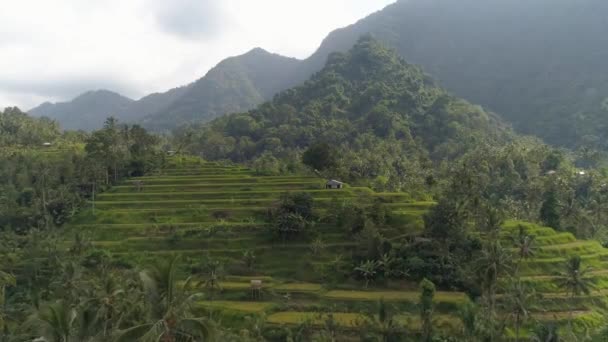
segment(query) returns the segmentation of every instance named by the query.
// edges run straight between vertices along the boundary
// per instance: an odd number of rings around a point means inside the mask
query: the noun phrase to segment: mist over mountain
[[[317,70],[329,52],[348,50],[361,34],[371,33],[384,43],[395,48],[406,60],[420,65],[450,91],[475,103],[479,103],[500,114],[520,132],[538,135],[550,143],[572,147],[582,144],[604,145],[608,123],[608,76],[602,70],[608,69],[608,22],[605,15],[608,11],[608,2],[597,0],[570,1],[562,0],[466,0],[460,1],[438,0],[403,0],[348,27],[332,32],[316,53],[305,62],[304,70]]]
[[[143,124],[147,127],[158,130],[176,127],[183,124],[209,120],[224,114],[248,110],[269,99],[276,93],[293,85],[294,81],[292,76],[299,65],[299,60],[269,53],[259,47],[243,55],[226,59],[208,72],[206,76],[186,87],[181,95],[166,108],[159,110],[143,119]]]
[[[512,0],[465,0],[456,2],[445,0],[402,0],[349,26],[332,32],[311,57],[302,61],[269,53],[261,49],[256,49],[244,55],[227,59],[193,84],[162,94],[157,94],[132,103],[119,112],[112,102],[94,112],[63,105],[50,110],[47,104],[30,112],[37,115],[44,113],[59,120],[67,129],[84,117],[82,128],[95,128],[104,118],[89,120],[90,115],[115,113],[120,120],[142,121],[145,126],[158,130],[169,129],[185,123],[208,120],[227,113],[244,111],[271,98],[278,92],[301,83],[323,67],[329,54],[350,49],[360,36],[369,33],[386,45],[395,48],[407,61],[419,65],[451,92],[498,113],[521,133],[534,134],[553,144],[571,147],[586,146],[605,148],[608,123],[608,76],[601,70],[606,70],[608,58],[608,23],[604,15],[608,10],[608,2],[597,0],[583,0],[575,2],[563,0]]]
[[[120,117],[135,101],[119,94],[106,90],[88,91],[72,100],[73,101],[52,104],[47,102],[29,111],[30,115],[51,118],[59,122],[62,128],[68,130],[76,130],[81,129],[88,130],[101,127],[105,119],[110,116]]]
[[[226,59],[213,68],[202,78],[188,85],[170,90],[164,93],[151,94],[137,101],[130,100],[118,94],[107,91],[88,92],[69,102],[53,104],[45,103],[29,111],[33,116],[44,116],[57,120],[64,129],[76,129],[91,130],[100,128],[107,117],[113,116],[121,121],[130,122],[139,122],[149,128],[157,130],[171,129],[183,124],[212,119],[223,114],[248,110],[271,97],[276,93],[293,85],[295,81],[293,75],[299,64],[299,60],[269,53],[259,47],[243,55]]]

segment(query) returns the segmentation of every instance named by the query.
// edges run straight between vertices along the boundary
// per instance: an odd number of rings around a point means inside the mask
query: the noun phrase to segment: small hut
[[[329,180],[326,184],[326,189],[341,189],[344,187],[344,183],[341,182],[336,180]]]

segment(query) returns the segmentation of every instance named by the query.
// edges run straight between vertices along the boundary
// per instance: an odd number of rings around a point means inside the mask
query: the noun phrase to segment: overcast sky
[[[189,83],[199,78],[224,58],[244,53],[255,47],[261,47],[269,51],[292,57],[304,58],[312,54],[327,34],[334,29],[348,25],[386,6],[396,0],[107,0],[99,1],[77,0],[0,0],[0,107],[16,105],[26,110],[46,101],[67,101],[87,90],[106,89],[116,91],[135,99],[152,92],[158,92]]]

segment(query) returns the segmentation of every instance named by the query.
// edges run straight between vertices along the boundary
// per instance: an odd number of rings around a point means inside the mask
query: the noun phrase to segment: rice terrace
[[[87,209],[69,224],[69,230],[90,239],[93,246],[108,251],[115,259],[143,263],[175,255],[180,255],[179,275],[183,281],[204,260],[218,262],[217,267],[205,272],[199,286],[210,294],[197,304],[197,309],[223,321],[245,326],[246,318],[262,320],[268,329],[292,326],[322,327],[329,322],[346,337],[357,327],[377,319],[378,304],[382,302],[396,312],[395,319],[409,331],[420,331],[418,284],[387,279],[366,285],[364,280],[340,282],[331,279],[333,270],[342,267],[339,262],[361,246],[348,237],[351,233],[336,225],[331,211],[356,199],[386,213],[385,222],[378,228],[393,246],[415,242],[423,227],[422,216],[434,203],[412,201],[406,194],[376,193],[368,188],[350,187],[338,190],[325,190],[325,179],[314,176],[260,176],[248,168],[228,163],[207,162],[196,157],[172,157],[165,168],[151,175],[129,179],[96,197],[94,208]],[[501,242],[510,247],[514,260],[518,254],[516,239],[519,233],[535,237],[536,249],[534,255],[520,262],[521,281],[537,290],[538,302],[530,311],[529,327],[536,321],[566,325],[570,316],[577,332],[591,330],[604,323],[600,311],[605,310],[608,287],[608,251],[597,242],[577,240],[571,233],[557,233],[553,229],[524,222],[506,221],[500,233]],[[301,241],[280,241],[269,235],[268,210],[287,194],[309,194],[314,201],[314,234]],[[436,291],[434,298],[436,324],[454,334],[465,332],[459,310],[471,300],[466,293],[454,291]],[[559,274],[568,258],[579,254],[585,264],[594,267],[589,276],[594,285],[592,293],[572,297],[560,284]],[[502,311],[501,315],[505,320],[510,313]],[[259,289],[252,285],[255,280],[260,282]]]
[[[275,0],[105,0],[3,1],[0,23],[0,342],[608,342],[608,34],[608,0]]]

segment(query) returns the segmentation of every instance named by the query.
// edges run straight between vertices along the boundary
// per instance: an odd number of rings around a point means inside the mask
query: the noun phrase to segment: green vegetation
[[[458,158],[475,146],[487,143],[492,145],[509,140],[510,132],[501,126],[496,117],[475,106],[454,97],[435,85],[433,81],[419,69],[409,64],[371,38],[365,36],[347,53],[333,55],[323,70],[303,85],[282,93],[269,102],[250,112],[225,116],[189,135],[188,150],[202,152],[206,159],[213,160],[229,158],[237,162],[252,161],[253,165],[270,165],[269,172],[302,170],[300,160],[303,154],[305,164],[329,176],[348,181],[367,179],[376,183],[378,188],[426,192],[432,183],[433,161]]]
[[[140,208],[124,207],[86,208],[72,220],[64,237],[80,234],[86,238],[72,241],[72,237],[59,244],[78,252],[76,268],[80,279],[91,279],[98,268],[109,269],[119,283],[141,281],[133,271],[141,267],[147,270],[142,279],[168,279],[170,258],[173,281],[167,280],[163,284],[176,283],[175,294],[192,301],[179,319],[195,319],[216,336],[238,332],[252,319],[263,319],[263,328],[260,333],[268,338],[288,328],[299,332],[304,324],[315,334],[334,333],[338,336],[358,336],[359,332],[372,336],[420,336],[459,335],[464,324],[458,313],[462,306],[475,305],[480,326],[491,309],[512,330],[491,326],[474,334],[485,334],[530,336],[537,322],[557,324],[562,335],[570,328],[577,333],[602,326],[595,313],[603,312],[604,302],[600,295],[606,274],[603,270],[605,252],[598,243],[576,240],[571,233],[558,233],[551,229],[519,221],[492,221],[481,231],[484,235],[496,230],[503,252],[519,256],[517,269],[521,279],[518,288],[504,272],[494,273],[498,246],[489,242],[474,253],[470,264],[483,270],[480,291],[475,295],[475,284],[456,292],[457,283],[445,278],[445,269],[431,267],[433,260],[420,253],[410,257],[409,248],[417,249],[428,235],[432,226],[428,218],[426,229],[404,223],[393,205],[409,199],[349,187],[339,190],[324,190],[322,181],[317,181],[317,189],[289,189],[296,181],[285,182],[284,176],[259,176],[238,166],[225,166],[188,157],[174,157],[166,161],[167,166],[155,175],[132,178],[96,197],[101,202],[120,194],[125,202],[143,203]],[[208,195],[225,194],[217,198],[221,212],[207,206],[190,208],[188,202],[147,224],[149,215],[137,216],[138,212],[159,207],[156,200],[142,201],[138,194],[175,198],[177,202],[193,193],[187,191],[175,191],[172,183],[160,189],[147,189],[147,182],[173,179],[183,186],[212,183],[219,174],[225,179],[242,179],[250,184],[247,189],[229,187],[222,192],[210,187]],[[585,278],[599,286],[588,293],[575,294],[560,285],[565,278],[557,274],[566,268],[566,256],[581,255],[584,265],[595,266]],[[132,297],[145,320],[132,318],[129,323],[109,323],[107,329],[117,336],[142,335],[159,316],[143,313],[153,307],[144,292]],[[308,234],[276,239],[271,228],[280,213],[297,214],[308,219]],[[421,216],[430,209],[437,221],[452,209],[423,202],[402,202],[420,209]],[[371,278],[358,278],[355,271],[362,259],[374,262],[375,272]],[[424,279],[419,291],[416,285],[418,275],[414,266],[421,263],[428,264],[424,275],[442,284],[436,292],[431,282]],[[247,197],[255,204],[258,197],[267,197],[273,194],[265,209],[232,200]],[[116,211],[129,213],[117,223],[103,222]],[[252,289],[251,280],[262,280],[259,294]],[[493,309],[486,308],[484,298],[493,297]],[[312,247],[321,238],[324,247],[315,252]],[[474,236],[477,232],[465,228],[461,234]],[[301,182],[312,183],[313,177],[299,177]],[[534,234],[534,244],[526,243],[522,253],[521,242],[529,241]],[[201,317],[210,317],[221,324],[222,328],[212,321],[203,321]],[[318,206],[316,201],[328,199],[328,205]],[[193,194],[206,199],[205,191],[197,191]],[[182,255],[178,262],[171,258],[172,253]],[[140,189],[134,185],[138,179],[144,182]],[[467,226],[469,220],[453,222]],[[536,289],[537,293],[529,294],[527,288]],[[179,223],[187,218],[200,220]],[[385,205],[383,217],[377,215]],[[153,214],[164,209],[152,209]]]
[[[101,130],[90,133],[60,133],[53,121],[32,119],[12,108],[0,113],[1,140],[7,144],[0,156],[0,300],[0,340],[103,341],[287,341],[351,340],[372,341],[497,341],[591,336],[602,329],[608,308],[608,251],[606,245],[608,173],[601,169],[577,170],[574,155],[510,133],[496,117],[437,88],[427,76],[369,37],[363,37],[349,53],[332,55],[325,68],[310,81],[249,112],[227,116],[199,129],[166,139],[151,135],[138,126],[124,126],[109,118]],[[326,186],[329,178],[345,181],[338,190]],[[207,159],[181,153],[188,150]]]

